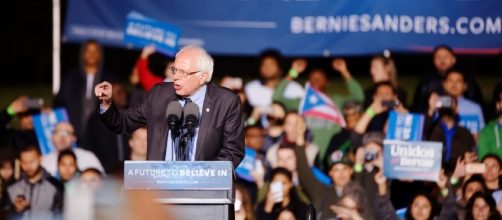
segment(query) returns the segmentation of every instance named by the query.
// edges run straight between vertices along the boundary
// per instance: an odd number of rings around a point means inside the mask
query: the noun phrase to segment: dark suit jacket
[[[218,160],[219,161],[231,161],[236,168],[244,156],[244,124],[242,116],[242,106],[239,97],[229,90],[212,84],[207,84],[207,89],[203,105],[195,156],[195,160],[204,161]],[[166,109],[169,102],[178,100],[173,87],[173,83],[159,83],[151,90],[141,104],[129,108],[124,110],[119,110],[113,105],[104,113],[99,116],[109,128],[118,133],[129,134],[138,128],[147,125],[148,134],[147,137],[147,160],[164,160],[165,156],[167,140],[168,128],[166,121]]]

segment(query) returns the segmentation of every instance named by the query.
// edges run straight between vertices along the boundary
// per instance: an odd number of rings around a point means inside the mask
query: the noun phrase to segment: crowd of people
[[[391,57],[378,55],[371,59],[370,67],[371,85],[365,89],[353,75],[344,59],[334,59],[330,70],[309,66],[306,59],[295,59],[287,69],[283,67],[284,60],[277,51],[268,50],[260,54],[257,79],[246,82],[239,76],[218,76],[221,80],[213,82],[238,94],[243,106],[246,151],[252,151],[256,154],[249,178],[236,175],[235,218],[240,220],[267,219],[306,219],[308,211],[313,205],[317,219],[477,219],[501,219],[502,176],[502,81],[494,89],[492,102],[485,103],[480,87],[473,75],[456,68],[456,56],[453,50],[444,44],[433,49],[432,59],[437,72],[425,75],[416,87],[413,99],[399,83],[396,65]],[[105,69],[103,48],[98,42],[91,40],[82,44],[79,67],[65,75],[60,91],[54,98],[54,107],[64,107],[70,121],[58,123],[52,131],[50,140],[55,148],[52,153],[42,155],[33,127],[32,116],[51,108],[31,109],[26,104],[27,96],[20,96],[0,113],[0,184],[1,188],[0,207],[1,216],[26,217],[62,214],[64,203],[65,190],[71,181],[80,181],[92,188],[98,188],[102,179],[121,174],[124,160],[147,160],[147,129],[143,127],[126,136],[113,133],[99,118],[98,101],[94,95],[94,87],[103,80],[113,83],[113,104],[120,109],[141,103],[147,93],[158,83],[172,81],[171,60],[166,61],[164,74],[153,73],[149,64],[149,57],[157,51],[154,46],[148,46],[143,49],[129,78],[132,89],[128,93],[126,83],[118,81]],[[385,178],[383,174],[383,143],[387,130],[390,111],[424,114],[423,140],[441,142],[443,146],[442,168],[437,182]],[[306,75],[308,85],[316,91],[324,93],[340,111],[345,124],[312,115],[302,115],[299,106],[306,93],[304,85],[297,81],[300,75]],[[332,72],[340,75],[348,92],[343,94],[333,93],[329,82]],[[476,131],[460,123],[461,116],[475,117],[479,123]],[[483,172],[474,172],[467,167],[474,163],[483,164]],[[18,126],[12,126],[12,118],[17,118]]]

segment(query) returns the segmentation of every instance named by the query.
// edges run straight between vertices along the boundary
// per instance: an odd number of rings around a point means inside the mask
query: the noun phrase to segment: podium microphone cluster
[[[192,139],[195,133],[195,128],[197,127],[200,115],[199,111],[199,107],[194,102],[188,102],[183,108],[178,101],[171,101],[168,105],[166,112],[166,118],[171,135],[173,155],[174,157],[174,152],[176,152],[176,160],[189,160],[189,154],[191,150],[192,146]]]

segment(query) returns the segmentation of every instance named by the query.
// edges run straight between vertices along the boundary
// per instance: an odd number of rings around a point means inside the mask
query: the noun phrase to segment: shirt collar
[[[188,97],[189,98],[193,101],[192,102],[198,103],[198,102],[204,98],[207,88],[207,85],[205,84],[197,90],[194,94]]]

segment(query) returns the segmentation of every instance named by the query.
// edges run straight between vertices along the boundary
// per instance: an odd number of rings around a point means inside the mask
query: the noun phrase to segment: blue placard
[[[336,0],[305,0],[301,1],[265,0],[220,0],[216,1],[198,0],[105,0],[73,0],[68,2],[63,39],[67,42],[82,42],[88,39],[95,39],[107,45],[124,47],[124,20],[130,11],[137,11],[148,17],[180,27],[183,31],[183,36],[180,40],[180,45],[193,44],[201,45],[211,53],[254,55],[267,48],[275,48],[290,56],[324,56],[374,54],[387,49],[393,52],[431,52],[434,46],[447,43],[458,52],[496,54],[501,53],[502,44],[501,40],[502,28],[501,14],[502,8],[502,1],[414,0]]]
[[[69,118],[65,109],[63,108],[56,108],[51,111],[45,113],[45,111],[35,115],[33,115],[33,123],[34,129],[37,139],[42,155],[50,154],[54,149],[54,147],[51,140],[52,132],[55,126],[59,123],[64,121],[68,122]]]
[[[439,177],[439,173],[441,169],[442,155],[442,143],[438,142],[430,142],[426,141],[416,142],[412,142],[393,140],[384,140],[384,152],[383,156],[384,164],[384,176],[393,179],[425,180],[428,181],[437,181]]]
[[[244,158],[236,169],[235,171],[238,177],[245,180],[250,182],[254,182],[254,180],[251,174],[251,173],[255,168],[256,156],[256,152],[253,148],[246,147],[245,150],[245,156]]]
[[[132,12],[127,15],[124,34],[124,43],[132,45],[134,47],[143,47],[149,45],[155,45],[157,50],[160,52],[170,56],[174,55],[177,51],[178,47],[178,41],[182,30],[176,26],[163,22],[158,21],[151,18],[148,18],[136,12]]]
[[[126,189],[161,190],[228,190],[232,188],[233,174],[233,168],[231,162],[227,161],[124,161],[124,185]]]
[[[408,113],[399,113],[392,110],[389,115],[386,139],[396,140],[411,141],[418,141],[422,140],[424,121],[424,117],[422,114]]]
[[[478,115],[459,115],[460,119],[459,121],[459,125],[467,129],[473,134],[478,134],[481,129],[480,123],[480,119]]]

